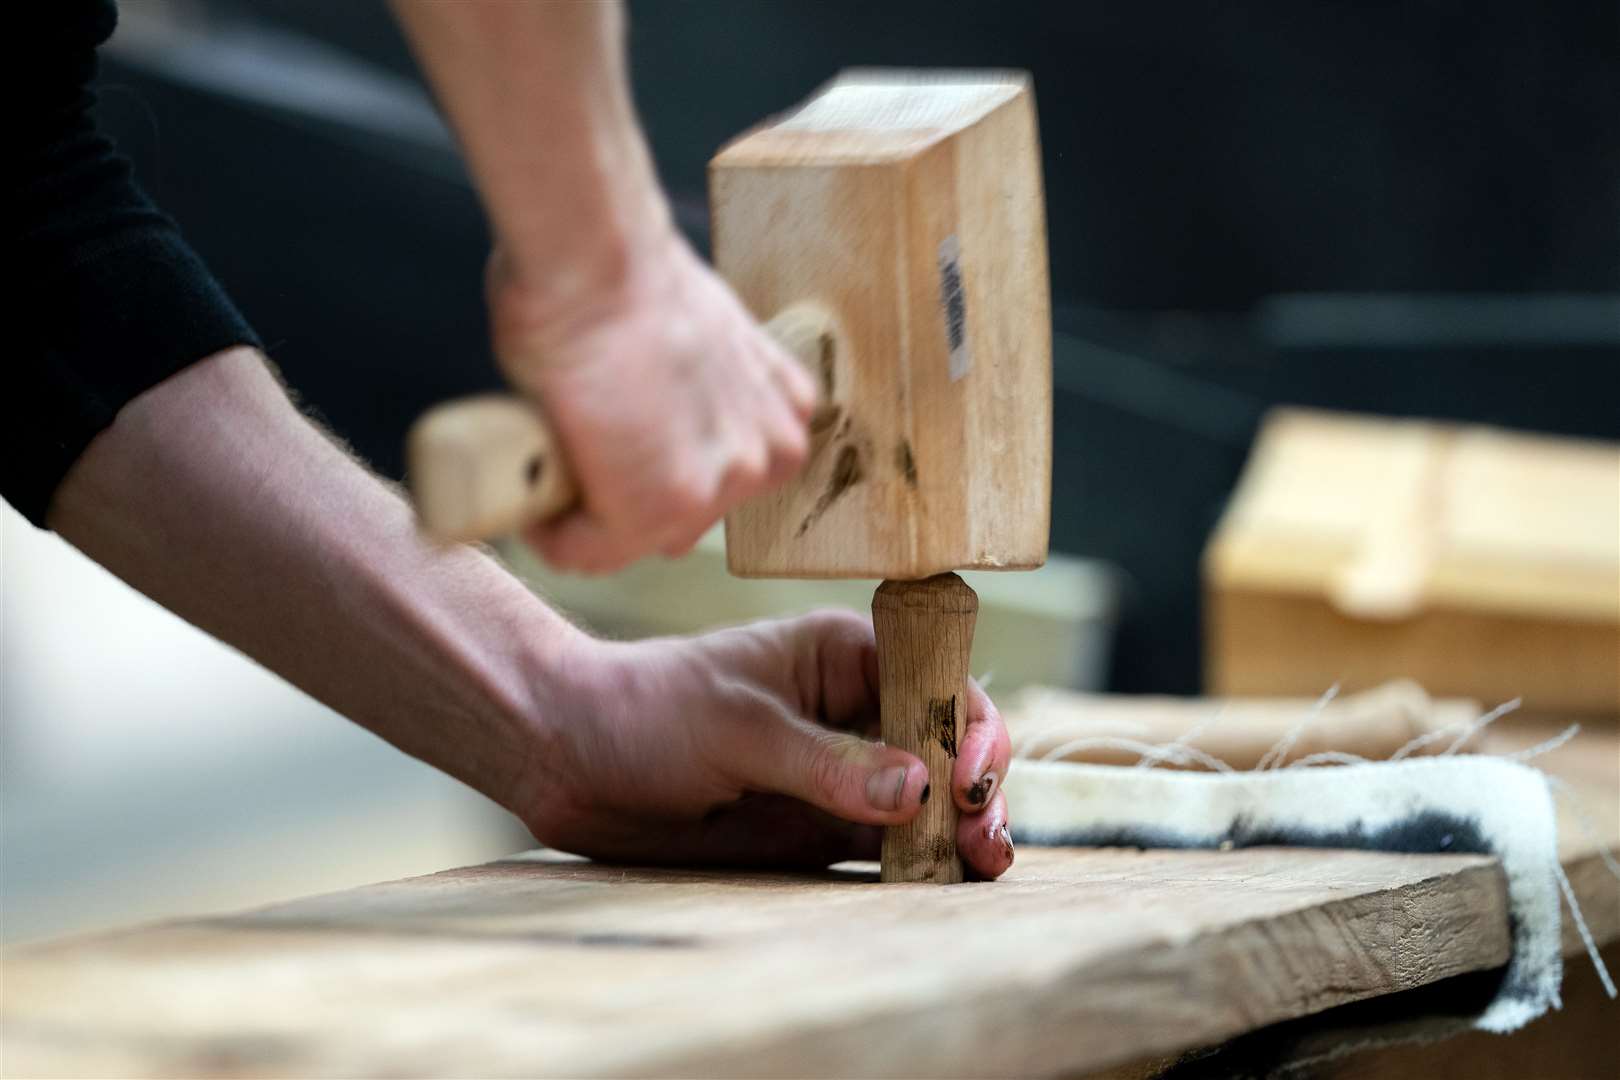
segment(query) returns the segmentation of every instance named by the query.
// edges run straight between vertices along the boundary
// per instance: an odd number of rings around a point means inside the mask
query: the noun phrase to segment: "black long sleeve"
[[[127,402],[191,363],[235,344],[258,344],[255,334],[171,220],[158,211],[135,183],[129,163],[97,129],[93,118],[96,48],[112,34],[117,15],[112,0],[54,0],[13,10],[19,92],[13,142],[21,148],[14,167],[13,240],[7,248],[17,308],[13,314],[10,390],[0,408],[3,448],[0,452],[0,496],[42,528],[56,487],[81,453]]]

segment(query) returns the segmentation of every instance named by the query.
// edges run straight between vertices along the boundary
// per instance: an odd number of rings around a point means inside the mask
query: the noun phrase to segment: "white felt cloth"
[[[1500,989],[1474,1026],[1493,1032],[1512,1031],[1558,1005],[1562,970],[1555,810],[1545,776],[1528,764],[1465,754],[1353,765],[1215,773],[1023,760],[1014,761],[1004,788],[1016,840],[1037,845],[1112,845],[1197,847],[1287,845],[1442,853],[1474,851],[1498,856],[1506,875],[1513,929],[1513,952]]]

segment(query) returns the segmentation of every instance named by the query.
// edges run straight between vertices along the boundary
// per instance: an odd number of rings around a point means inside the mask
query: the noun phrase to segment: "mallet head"
[[[725,520],[729,567],[742,576],[918,578],[953,569],[1019,569],[1045,562],[1049,528],[1051,441],[1050,313],[1041,172],[1032,90],[1022,73],[852,71],[841,75],[799,108],[733,141],[709,165],[715,264],[758,317],[807,302],[829,313],[832,330],[818,365],[824,399],[807,468],[786,489],[742,504]]]

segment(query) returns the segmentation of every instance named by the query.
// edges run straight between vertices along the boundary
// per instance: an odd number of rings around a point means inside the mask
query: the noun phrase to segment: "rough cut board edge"
[[[1250,1029],[1505,964],[1510,952],[1505,879],[1496,861],[1477,857],[1452,873],[1225,928],[1185,942],[1162,942],[1145,949],[1123,951],[1064,974],[1019,999],[1001,990],[968,995],[933,1014],[928,1043],[921,1038],[897,1044],[894,1033],[916,1023],[915,1014],[876,1014],[855,1025],[805,1029],[772,1039],[730,1044],[713,1053],[671,1059],[630,1073],[637,1076],[801,1077],[811,1061],[816,1075],[962,1077],[1062,1075],[1108,1068],[1150,1056],[1216,1043]],[[1471,937],[1460,933],[1435,964],[1418,971],[1392,971],[1388,983],[1356,985],[1346,977],[1346,956],[1307,948],[1324,934],[1362,950],[1359,960],[1370,961],[1369,950],[1348,928],[1368,918],[1382,931],[1391,918],[1409,921],[1413,932],[1437,932],[1483,921],[1482,932]],[[1265,991],[1301,978],[1301,969],[1315,965],[1317,981],[1295,997]],[[1239,1002],[1243,990],[1253,990],[1256,996]],[[1500,917],[1479,920],[1480,910]],[[925,1044],[932,1056],[918,1057]]]
[[[1604,991],[1567,907],[1559,946],[1565,959],[1564,1006],[1508,1040],[1474,1029],[1470,1019],[1495,993],[1497,972],[1481,972],[1387,999],[1374,999],[1249,1032],[1230,1042],[1149,1058],[1107,1072],[1098,1080],[1134,1080],[1189,1075],[1177,1067],[1197,1061],[1191,1075],[1229,1076],[1256,1074],[1277,1075],[1296,1068],[1300,1077],[1384,1077],[1386,1066],[1410,1052],[1415,1066],[1401,1076],[1491,1077],[1620,1075],[1613,1067],[1568,1067],[1569,1038],[1608,1038],[1615,1006]],[[1570,827],[1570,807],[1562,807],[1559,843],[1560,860],[1592,936],[1611,973],[1620,973],[1620,882],[1593,846],[1597,838],[1581,827]],[[1542,758],[1548,771],[1577,786],[1585,813],[1595,822],[1614,823],[1603,840],[1620,848],[1620,746],[1613,733],[1584,735]],[[1493,732],[1488,753],[1511,753],[1539,745],[1564,728],[1562,719],[1534,718],[1516,725],[1511,719]],[[1586,1019],[1570,1016],[1572,1009],[1588,1011]],[[1620,1061],[1620,1043],[1607,1056]]]
[[[1093,957],[1012,992],[1005,979],[964,986],[921,1011],[877,1010],[854,1024],[844,1021],[764,1030],[756,1037],[729,1037],[700,1051],[643,1058],[621,1046],[594,1065],[575,1058],[538,1069],[540,1075],[745,1076],[860,1075],[1022,1075],[1093,1069],[1220,1040],[1258,1026],[1504,963],[1509,952],[1505,887],[1499,864],[1480,856],[1372,856],[1390,869],[1392,885],[1280,911],[1265,918],[1219,926],[1185,940],[1162,940]],[[29,1048],[14,1029],[7,1041],[25,1054],[23,1074],[75,1075],[74,1051],[57,1042]],[[475,1063],[422,1060],[422,1075],[464,1069],[488,1075],[536,1074],[535,1061],[493,1056]],[[118,1060],[120,1074],[169,1074],[186,1071],[187,1044],[158,1042],[168,1052],[161,1062],[135,1054]],[[199,1073],[228,1074],[232,1043],[203,1037],[192,1046]],[[262,933],[274,929],[275,908],[211,924]],[[1367,853],[1289,852],[1303,859],[1367,861]],[[1438,936],[1446,942],[1444,950],[1426,949],[1421,939]],[[390,927],[347,927],[386,937]],[[1430,869],[1413,874],[1411,858],[1424,859]],[[561,868],[577,874],[583,865],[568,859]],[[1178,853],[1198,859],[1225,857],[1207,853]],[[606,866],[601,871],[616,878],[625,872]],[[1128,853],[1100,852],[1104,862]],[[323,1072],[319,1056],[307,1071]],[[657,872],[630,870],[631,879]]]
[[[1091,1080],[1182,1080],[1263,1076],[1299,1080],[1514,1080],[1553,1077],[1586,1078],[1620,1076],[1620,1041],[1613,1040],[1614,1006],[1593,969],[1571,971],[1565,981],[1562,1008],[1508,1039],[1474,1029],[1466,1018],[1492,996],[1497,972],[1479,972],[1392,996],[1350,1004],[1250,1032],[1221,1044],[1152,1058],[1090,1074]],[[1610,971],[1620,970],[1620,947],[1611,945],[1604,953]]]

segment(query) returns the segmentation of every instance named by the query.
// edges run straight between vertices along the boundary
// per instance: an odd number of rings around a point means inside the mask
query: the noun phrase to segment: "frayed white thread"
[[[1258,772],[1281,766],[1294,744],[1307,728],[1318,719],[1325,708],[1339,693],[1340,683],[1333,683],[1317,700],[1310,710],[1295,723],[1276,744],[1269,749],[1256,764],[1253,770]]]
[[[1392,761],[1402,760],[1424,747],[1439,741],[1451,738],[1460,726],[1468,726],[1456,720],[1438,728],[1424,733],[1414,738],[1396,750],[1387,760]]]
[[[1564,797],[1570,805],[1566,808],[1593,845],[1600,859],[1610,874],[1620,881],[1620,863],[1606,844],[1595,823],[1585,811],[1584,805],[1575,792],[1565,781],[1542,772],[1544,778],[1553,792]],[[1588,954],[1610,998],[1616,998],[1615,987],[1587,926],[1568,879],[1560,864],[1556,863],[1561,891],[1570,907],[1572,918]]]
[[[1039,729],[1039,718],[1049,706],[1053,695],[1049,692],[1042,692],[1039,698],[1028,707],[1031,726],[1037,728],[1013,742],[1010,751],[1010,756],[1015,759],[1029,757],[1032,747],[1046,737],[1048,733]]]
[[[1053,692],[1043,692],[1026,710],[1029,725],[1034,729],[1012,742],[1011,757],[1037,760],[1034,748],[1053,739],[1098,735],[1100,725],[1095,722],[1083,721],[1045,725],[1041,718],[1048,713],[1057,694]],[[1105,726],[1109,732],[1128,738],[1134,733],[1146,733],[1149,729],[1148,725],[1139,722],[1115,721]],[[1160,744],[1151,744],[1156,748]]]
[[[1423,747],[1452,737],[1452,743],[1440,753],[1442,757],[1456,753],[1474,737],[1495,721],[1519,708],[1522,702],[1522,698],[1515,698],[1498,706],[1464,726],[1462,733],[1453,739],[1453,731],[1459,725],[1455,722],[1415,737],[1392,754],[1387,760],[1400,761]]]
[[[1609,998],[1614,1000],[1617,996],[1617,989],[1602,958],[1585,920],[1571,884],[1560,863],[1554,860],[1553,865],[1558,883],[1568,907],[1579,936]]]
[[[1226,716],[1229,702],[1223,701],[1216,713],[1198,722],[1171,742],[1152,744],[1124,737],[1084,734],[1050,747],[1037,756],[1033,752],[1035,746],[1068,731],[1092,732],[1094,728],[1084,722],[1053,726],[1039,726],[1038,717],[1050,705],[1051,695],[1043,695],[1029,712],[1038,729],[1017,740],[1010,749],[1012,758],[1051,761],[1078,750],[1094,747],[1139,752],[1140,756],[1133,768],[1153,768],[1164,762],[1183,764],[1195,760],[1223,772],[1239,771],[1214,756],[1187,746]],[[1331,685],[1249,771],[1283,767],[1287,753],[1341,690],[1338,683]],[[1520,699],[1514,699],[1472,721],[1441,755],[1453,753],[1492,722],[1520,707]],[[1419,736],[1397,749],[1388,761],[1399,761],[1422,747],[1453,736],[1460,722],[1454,722]],[[1307,756],[1287,766],[1371,763],[1374,759],[1332,750]]]
[[[1178,750],[1188,747],[1197,737],[1205,732],[1224,717],[1228,707],[1223,703],[1213,714],[1198,722],[1171,742],[1150,754],[1143,755],[1136,764],[1136,768],[1151,768],[1175,754]]]
[[[1114,749],[1137,753],[1143,757],[1160,753],[1169,747],[1165,744],[1153,744],[1138,740],[1115,736],[1088,736],[1061,743],[1043,752],[1036,760],[1044,762],[1057,761],[1076,751],[1092,748]],[[1174,748],[1174,753],[1165,756],[1176,763],[1197,762],[1217,772],[1232,773],[1236,771],[1224,761],[1197,748],[1184,746]]]
[[[1037,760],[1032,752],[1032,747],[1044,739],[1045,735],[1029,735],[1013,743],[1010,753],[1012,759],[1018,759]]]
[[[1308,755],[1288,764],[1285,768],[1292,769],[1317,765],[1330,764],[1348,765],[1353,764],[1374,764],[1372,760],[1352,753],[1336,751],[1323,751]]]
[[[1507,760],[1518,761],[1528,761],[1558,748],[1566,743],[1576,735],[1580,729],[1579,723],[1568,726],[1557,735],[1529,748],[1506,755],[1498,755]]]
[[[1601,860],[1612,875],[1620,881],[1620,862],[1606,843],[1601,832],[1572,787],[1560,778],[1543,773],[1550,787],[1568,801],[1570,810],[1575,821],[1593,844]]]
[[[1187,744],[1224,715],[1223,708],[1168,743],[1154,744],[1132,738],[1093,735],[1069,740],[1047,750],[1037,759],[1047,763],[1088,747],[1119,749],[1140,754],[1135,767],[1151,768],[1163,762],[1179,763],[1198,762],[1217,772],[1238,773],[1227,762]],[[1515,697],[1464,725],[1450,724],[1414,738],[1394,752],[1386,761],[1399,762],[1423,747],[1451,737],[1451,742],[1436,756],[1452,756],[1494,722],[1520,708],[1523,700]],[[1555,855],[1551,862],[1554,875],[1578,935],[1609,999],[1620,995],[1589,928],[1569,878]],[[1247,773],[1283,768],[1288,752],[1339,691],[1335,683]],[[1609,873],[1620,879],[1620,862],[1606,846],[1599,831],[1567,783],[1536,768],[1550,790],[1563,795],[1572,805],[1573,817],[1587,835]],[[1580,725],[1574,723],[1555,736],[1529,748],[1509,754],[1480,755],[1524,764],[1565,744],[1579,733]],[[1322,751],[1286,764],[1288,769],[1320,764],[1380,764],[1358,755],[1337,751]],[[1053,734],[1049,730],[1020,741],[1025,746]],[[1555,990],[1550,1004],[1560,1006]],[[1026,756],[1015,749],[1014,756]]]
[[[1522,705],[1522,698],[1514,698],[1489,711],[1471,724],[1440,753],[1445,756],[1456,754],[1464,746],[1487,727],[1499,719],[1517,710]]]

